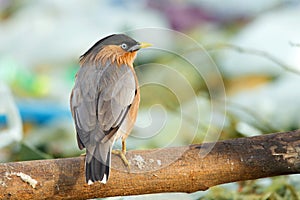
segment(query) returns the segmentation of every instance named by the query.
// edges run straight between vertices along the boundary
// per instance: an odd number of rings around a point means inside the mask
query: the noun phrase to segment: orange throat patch
[[[134,59],[136,58],[137,53],[136,51],[132,52],[128,52],[124,50],[120,47],[115,45],[109,45],[105,47],[95,56],[95,61],[97,62],[101,61],[103,65],[108,61],[112,61],[110,62],[115,63],[119,66],[123,65],[124,64],[129,66],[133,66]]]

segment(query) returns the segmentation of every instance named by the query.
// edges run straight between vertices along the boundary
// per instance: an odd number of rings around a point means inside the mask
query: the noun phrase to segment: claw
[[[130,166],[129,162],[126,157],[125,154],[127,153],[117,149],[111,151],[113,152],[112,153],[117,155],[120,156],[120,157],[123,161],[126,167],[128,167],[128,168],[130,172]]]
[[[128,169],[130,172],[130,166],[129,162],[126,157],[125,154],[126,156],[126,144],[125,140],[122,140],[122,150],[117,150],[119,149],[113,150],[112,149],[112,153],[120,156],[120,157],[123,161],[125,165]]]

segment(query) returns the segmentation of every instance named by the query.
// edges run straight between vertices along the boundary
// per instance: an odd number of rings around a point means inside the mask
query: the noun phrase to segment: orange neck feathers
[[[137,53],[136,51],[132,52],[127,52],[120,47],[115,45],[108,45],[103,48],[95,55],[88,55],[80,61],[81,65],[87,61],[93,62],[98,63],[96,62],[100,62],[104,65],[107,61],[109,61],[118,65],[119,66],[123,65],[124,64],[132,67],[133,65],[133,63]]]

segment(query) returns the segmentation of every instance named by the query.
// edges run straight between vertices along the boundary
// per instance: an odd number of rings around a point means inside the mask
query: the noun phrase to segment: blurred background
[[[140,52],[135,63],[138,76],[141,86],[141,104],[136,126],[128,140],[128,149],[145,149],[172,146],[178,146],[217,140],[251,136],[281,131],[296,130],[300,125],[299,111],[300,87],[300,2],[295,0],[278,1],[272,0],[243,2],[236,0],[217,1],[175,0],[148,0],[136,1],[132,0],[92,1],[26,0],[0,0],[0,162],[4,162],[77,156],[84,152],[78,150],[73,123],[69,108],[69,96],[74,83],[74,77],[79,67],[78,58],[99,39],[113,33],[125,32],[137,40],[153,43],[153,47]],[[208,191],[191,194],[172,194],[150,195],[139,197],[126,197],[126,199],[150,198],[207,199],[295,199],[299,199],[300,177],[295,175],[230,184],[214,187]],[[115,148],[121,148],[119,142]]]

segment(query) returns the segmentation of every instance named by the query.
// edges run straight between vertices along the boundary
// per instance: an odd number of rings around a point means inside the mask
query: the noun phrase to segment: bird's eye
[[[127,49],[127,45],[128,44],[124,43],[122,44],[121,45],[122,50],[123,49]]]

